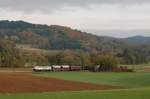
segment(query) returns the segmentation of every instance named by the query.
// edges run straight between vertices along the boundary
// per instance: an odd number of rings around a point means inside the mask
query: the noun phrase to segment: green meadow
[[[143,89],[136,89],[124,90],[108,91],[89,91],[73,92],[69,92],[53,93],[45,93],[29,94],[0,94],[0,99],[150,99],[150,88],[147,88]]]
[[[136,73],[102,73],[86,72],[53,72],[51,73],[45,73],[33,74],[35,75],[49,77],[62,79],[67,80],[77,81],[90,83],[101,84],[109,85],[120,86],[124,88],[137,88],[150,87],[150,73],[140,73],[142,72]]]
[[[110,85],[119,86],[123,88],[115,90],[99,91],[89,91],[91,90],[68,92],[58,92],[40,93],[34,93],[8,94],[0,94],[0,99],[150,99],[150,73],[146,72],[142,72],[124,73],[114,73],[110,72],[104,73],[84,72],[49,72],[45,73],[32,73],[32,75],[36,76],[40,76],[47,77],[56,78],[65,80],[78,81],[82,82],[98,84]]]

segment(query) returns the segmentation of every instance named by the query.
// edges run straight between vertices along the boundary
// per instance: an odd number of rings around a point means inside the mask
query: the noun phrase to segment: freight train
[[[56,71],[54,72],[59,71],[81,71],[82,70],[82,66],[75,66],[63,65],[59,66],[61,65],[55,65],[51,66],[37,66],[33,67],[33,71],[37,72],[48,71]]]

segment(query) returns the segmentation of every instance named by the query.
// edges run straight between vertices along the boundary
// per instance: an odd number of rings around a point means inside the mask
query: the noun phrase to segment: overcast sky
[[[150,0],[0,0],[0,20],[22,20],[34,23],[47,24],[51,25],[52,24],[67,26],[84,31],[92,33],[99,35],[106,35],[120,37],[124,37],[137,35],[141,35],[150,36]]]

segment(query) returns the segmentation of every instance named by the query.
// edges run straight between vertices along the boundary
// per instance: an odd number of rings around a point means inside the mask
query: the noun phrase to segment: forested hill
[[[149,61],[150,61],[150,43],[148,43],[148,39],[145,41],[144,37],[137,37],[121,39],[117,38],[98,36],[94,35],[67,27],[55,25],[47,26],[49,25],[32,24],[27,22],[21,21],[9,21],[5,20],[7,21],[0,21],[0,66],[23,66],[28,63],[33,65],[34,63],[39,64],[50,64],[48,63],[62,64],[63,61],[65,63],[63,64],[68,64],[68,57],[71,65],[72,64],[79,66],[82,60],[83,61],[88,63],[85,65],[90,65],[102,55],[114,56],[118,58],[119,62],[124,64],[136,64],[145,63]],[[143,42],[144,43],[139,43],[139,42]],[[47,49],[45,50],[42,49]],[[47,52],[44,51],[49,51]]]
[[[150,37],[139,36],[136,36],[127,38],[126,39],[129,43],[136,44],[150,44]]]
[[[57,50],[72,49],[70,50],[81,49],[87,51],[112,52],[117,52],[121,50],[125,45],[126,43],[122,40],[114,38],[108,37],[101,37],[76,30],[72,29],[68,27],[53,25],[50,26],[46,25],[33,24],[22,21],[9,21],[5,20],[7,21],[0,21],[0,33],[3,38],[8,39],[15,42],[17,44],[29,44],[33,47],[45,49],[52,49]]]
[[[87,33],[67,27],[55,25],[47,26],[49,25],[32,24],[27,22],[21,21],[14,21],[2,20],[4,21],[0,21],[0,35],[5,39],[11,40],[12,41],[16,44],[27,44],[31,46],[32,47],[45,49],[58,50],[72,49],[71,50],[81,49],[85,51],[106,52],[117,52],[117,53],[130,46],[133,44],[134,45],[149,44],[150,41],[148,37],[135,37],[123,39],[119,39],[110,37],[106,37],[98,36]]]

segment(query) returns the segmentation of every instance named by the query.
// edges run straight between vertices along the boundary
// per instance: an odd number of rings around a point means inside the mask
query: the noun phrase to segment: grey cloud
[[[50,11],[57,10],[67,6],[76,7],[80,7],[84,8],[90,6],[92,4],[118,4],[123,5],[121,4],[126,5],[139,4],[146,3],[150,3],[150,0],[0,0],[0,8],[3,9],[15,10],[20,11],[27,12],[42,11],[40,12],[47,11],[45,12]]]

